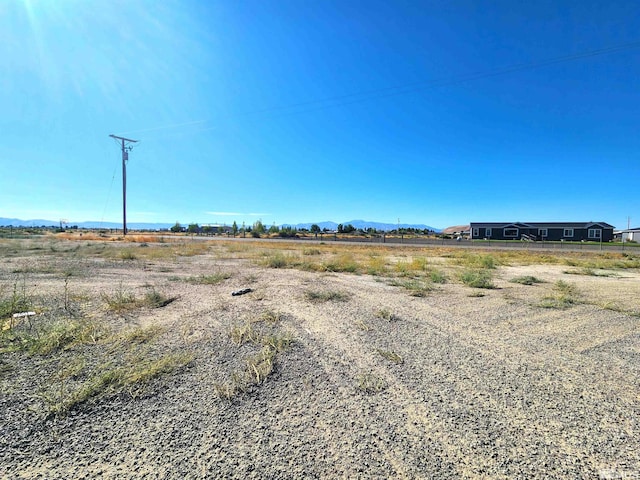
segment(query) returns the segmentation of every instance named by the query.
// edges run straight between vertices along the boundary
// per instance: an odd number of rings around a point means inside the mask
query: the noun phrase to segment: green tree
[[[279,227],[275,225],[275,223],[269,228],[268,232],[271,234],[275,234],[279,232],[280,231]]]
[[[200,229],[199,225],[196,223],[192,223],[188,225],[187,232],[191,234],[195,234],[199,233]]]
[[[253,225],[252,230],[252,232],[256,232],[258,234],[263,234],[267,231],[266,230],[261,220],[257,220]]]
[[[180,223],[178,222],[176,222],[176,224],[170,228],[171,232],[177,233],[182,231],[182,227]]]
[[[318,234],[321,230],[319,226],[320,225],[315,224],[311,225],[310,231],[315,234],[315,237],[316,239]]]
[[[234,238],[237,235],[238,231],[238,226],[236,222],[237,221],[234,221],[232,227],[232,231]]]

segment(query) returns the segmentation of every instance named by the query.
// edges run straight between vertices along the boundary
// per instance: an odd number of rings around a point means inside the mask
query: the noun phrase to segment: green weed
[[[539,283],[543,283],[544,281],[537,278],[538,277],[527,275],[529,276],[522,276],[514,278],[509,281],[512,283],[516,283],[524,285],[533,285]]]
[[[491,272],[485,269],[468,269],[463,272],[460,276],[461,282],[470,287],[476,288],[491,289],[495,288]]]

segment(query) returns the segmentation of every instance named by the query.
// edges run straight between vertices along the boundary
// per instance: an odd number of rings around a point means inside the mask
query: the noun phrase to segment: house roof
[[[595,222],[589,221],[591,222],[471,222],[471,227],[494,228],[506,228],[510,227],[525,228],[545,228],[549,229],[556,228],[589,228],[593,226],[598,226],[602,228],[614,228],[613,226],[605,222]]]

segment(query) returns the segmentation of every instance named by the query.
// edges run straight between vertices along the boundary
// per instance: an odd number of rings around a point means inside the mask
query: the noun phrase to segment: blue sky
[[[393,223],[424,223],[438,228],[475,221],[606,221],[618,227],[640,223],[640,4],[636,1],[493,1],[263,0],[227,1],[0,0],[0,217],[121,221],[121,152],[109,133],[140,140],[131,153],[127,169],[128,222],[252,223],[259,218],[266,224],[362,219]],[[618,46],[624,48],[597,55],[584,54]],[[555,58],[567,58],[550,65],[539,66]]]

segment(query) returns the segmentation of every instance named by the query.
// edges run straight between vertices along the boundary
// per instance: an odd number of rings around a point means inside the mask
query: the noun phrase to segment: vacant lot
[[[0,478],[498,478],[639,478],[640,462],[640,257],[636,254],[549,254],[527,251],[479,253],[453,249],[307,244],[241,241],[213,242],[132,237],[126,242],[48,237],[0,241]]]

